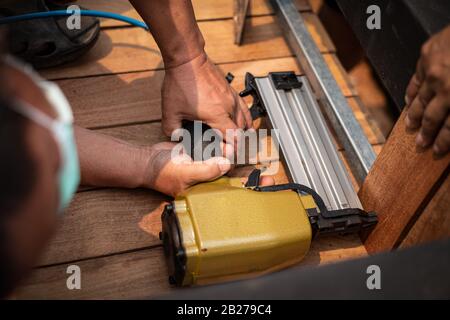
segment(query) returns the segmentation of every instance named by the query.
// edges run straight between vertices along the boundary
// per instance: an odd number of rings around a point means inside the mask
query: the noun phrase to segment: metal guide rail
[[[282,157],[286,166],[292,182],[308,186],[316,191],[323,199],[328,210],[337,210],[351,208],[363,208],[351,183],[350,179],[334,144],[324,118],[306,77],[298,77],[292,72],[284,72],[282,73],[272,73],[266,77],[256,78],[247,73],[246,82],[246,89],[241,95],[245,96],[251,94],[254,99],[254,104],[251,110],[254,117],[266,114],[272,128],[276,129],[274,138],[279,145],[282,153]]]
[[[290,45],[298,59],[315,92],[325,111],[340,141],[344,147],[352,170],[356,179],[360,182],[364,181],[375,160],[376,156],[374,151],[346,100],[313,39],[310,34],[303,19],[292,0],[270,0],[279,21],[286,39]]]

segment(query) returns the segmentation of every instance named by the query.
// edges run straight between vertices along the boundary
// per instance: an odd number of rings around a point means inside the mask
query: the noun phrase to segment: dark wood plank
[[[160,71],[145,72],[78,79],[62,80],[58,82],[71,103],[77,124],[83,127],[92,128],[99,128],[111,126],[124,125],[128,123],[138,123],[161,120],[160,104],[160,88],[162,84],[164,73]],[[247,71],[259,76],[267,75],[270,71],[282,71],[291,70],[301,73],[294,58],[283,58],[255,62],[220,65],[224,73],[231,72],[236,76],[232,85],[237,90],[241,90],[244,86],[244,76]],[[361,105],[353,94],[352,88],[348,86],[346,81],[339,81],[344,94],[350,97],[349,103],[371,143],[378,144],[384,141],[383,137],[372,123],[368,122],[366,111],[361,109]],[[334,65],[332,57],[329,61],[334,74],[339,75],[339,67]]]
[[[15,299],[131,299],[166,294],[170,289],[167,279],[168,273],[163,256],[162,247],[95,259],[74,263],[81,268],[81,290],[68,290],[66,284],[68,276],[66,272],[70,263],[46,268],[36,269],[32,275],[14,295]]]
[[[161,116],[160,108],[161,104],[160,91],[164,75],[163,71],[144,72],[88,78],[63,80],[58,82],[71,103],[77,124],[84,127],[93,128],[139,122],[160,120]],[[244,63],[233,63],[219,66],[224,73],[231,72],[236,76],[232,84],[235,89],[239,91],[244,88],[244,78],[246,72],[251,72],[258,76],[266,75],[268,72],[292,70],[300,73],[300,71],[294,58],[282,58],[260,61],[255,61]],[[349,87],[343,86],[344,93],[351,94]]]
[[[163,295],[177,289],[170,288],[167,278],[168,274],[162,248],[158,247],[129,253],[120,254],[73,263],[81,269],[81,290],[68,290],[66,286],[67,275],[66,270],[72,263],[36,269],[14,296],[18,299],[116,299],[145,298]],[[297,267],[320,265],[366,256],[367,254],[357,235],[326,237],[314,241],[306,257]]]
[[[44,265],[55,264],[83,259],[154,246],[160,244],[158,236],[161,227],[160,218],[163,202],[169,198],[156,192],[149,190],[101,189],[77,193],[69,208],[63,216],[57,232],[40,261],[37,265]]]
[[[379,222],[376,228],[368,237],[365,242],[367,250],[372,253],[394,249],[402,240],[409,224],[420,215],[423,208],[432,196],[432,190],[450,164],[450,155],[442,159],[433,159],[432,150],[424,152],[417,152],[415,144],[415,135],[407,133],[404,121],[405,113],[403,113],[362,187],[359,193],[360,198],[365,209],[376,211],[379,217]]]
[[[423,212],[409,232],[403,241],[400,247],[403,248],[409,247],[420,244],[447,239],[450,238],[450,179],[448,176],[447,178]]]
[[[74,63],[57,68],[42,71],[43,75],[49,79],[57,79],[141,71],[163,69],[163,64],[159,50],[151,35],[143,30],[135,28],[106,29],[102,32],[96,45],[85,55]],[[282,35],[282,31],[276,22],[274,16],[263,16],[247,19],[246,24],[247,31],[245,35],[241,46],[234,45],[233,32],[233,20],[225,20],[210,21],[198,23],[206,41],[206,50],[213,61],[217,63],[228,63],[293,56]],[[323,53],[335,52],[335,48],[324,30],[317,17],[309,13],[304,13],[306,23],[318,45]]]

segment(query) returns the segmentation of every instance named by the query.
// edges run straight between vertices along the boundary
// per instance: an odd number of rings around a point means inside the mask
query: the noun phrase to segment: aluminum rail
[[[302,87],[284,90],[276,88],[273,78],[269,74],[269,77],[255,78],[255,82],[263,104],[265,108],[272,128],[276,129],[274,138],[280,147],[283,159],[287,167],[290,178],[293,182],[305,185],[313,189],[321,196],[329,210],[338,210],[352,208],[363,208],[354,189],[344,165],[332,140],[330,132],[305,75],[297,78]]]
[[[295,6],[291,0],[271,0],[271,3],[277,15],[284,32],[285,37],[296,55],[316,94],[341,142],[345,149],[348,160],[353,173],[358,182],[362,183],[365,179],[375,160],[376,156],[372,147],[358,122],[321,54],[307,29],[303,19]]]

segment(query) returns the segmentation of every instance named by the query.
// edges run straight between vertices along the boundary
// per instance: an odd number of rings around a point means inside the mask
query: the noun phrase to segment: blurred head
[[[55,112],[45,97],[42,91],[27,74],[5,63],[0,58],[0,82],[3,86],[0,90],[0,147],[1,151],[0,166],[0,297],[7,295],[27,271],[33,266],[56,227],[57,213],[59,207],[58,174],[61,164],[59,149],[52,132],[46,128],[37,124],[14,110],[13,105],[19,101],[25,102],[30,106],[39,110],[52,118],[56,117]]]

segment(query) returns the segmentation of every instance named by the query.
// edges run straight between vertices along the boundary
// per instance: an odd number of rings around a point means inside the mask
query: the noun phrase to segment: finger
[[[239,99],[241,98],[233,91],[234,97],[234,116],[235,122],[239,128],[244,129],[245,129],[246,125],[244,116],[243,111],[241,107]]]
[[[239,105],[243,113],[244,118],[245,120],[246,128],[248,129],[252,129],[253,127],[253,120],[249,109],[245,102],[242,98],[238,96],[238,99]]]
[[[231,164],[229,160],[225,158],[220,157],[216,157],[203,162],[194,162],[184,168],[184,174],[188,185],[192,185],[201,182],[214,180],[222,176],[228,172],[231,168]]]
[[[162,121],[162,126],[163,132],[166,136],[170,137],[175,130],[178,129],[182,127],[182,118],[176,115],[172,115],[168,116],[163,114]]]
[[[413,130],[417,129],[421,126],[424,113],[426,107],[434,95],[434,91],[430,87],[428,82],[424,82],[420,88],[418,93],[416,97],[411,104],[410,108],[408,109],[407,116],[405,120],[407,128]]]
[[[419,83],[420,84],[424,82],[426,77],[425,68],[425,58],[423,54],[419,59],[416,66],[416,76],[417,80]]]
[[[269,176],[262,176],[260,180],[260,185],[263,186],[270,186],[275,185],[275,179],[273,177]]]
[[[421,129],[416,141],[418,146],[424,148],[430,146],[433,142],[444,122],[446,118],[448,113],[448,109],[445,103],[445,99],[437,95],[427,106],[423,116]]]
[[[235,112],[235,121],[238,127],[242,129],[245,129],[246,125],[244,116],[243,112],[239,106],[237,106]]]
[[[219,130],[221,134],[225,141],[232,143],[235,139],[235,137],[239,129],[235,122],[228,116],[224,116],[220,119],[221,123],[211,122],[206,123],[213,128]]]
[[[229,159],[232,163],[234,161],[234,157],[235,155],[234,150],[234,146],[230,144],[223,142],[220,145],[222,152],[222,157]]]
[[[444,156],[448,153],[450,152],[450,116],[447,116],[447,118],[443,126],[437,136],[433,149],[435,155],[441,157],[439,156]]]
[[[422,82],[419,81],[418,78],[417,74],[414,74],[410,81],[406,90],[406,94],[405,99],[406,107],[409,107],[412,101],[414,101],[415,97],[416,97],[422,83]]]
[[[411,80],[407,88],[406,92],[405,101],[407,106],[408,106],[413,102],[417,95],[421,86],[425,79],[424,61],[424,57],[422,56],[421,56],[418,61],[416,67],[416,71]]]

